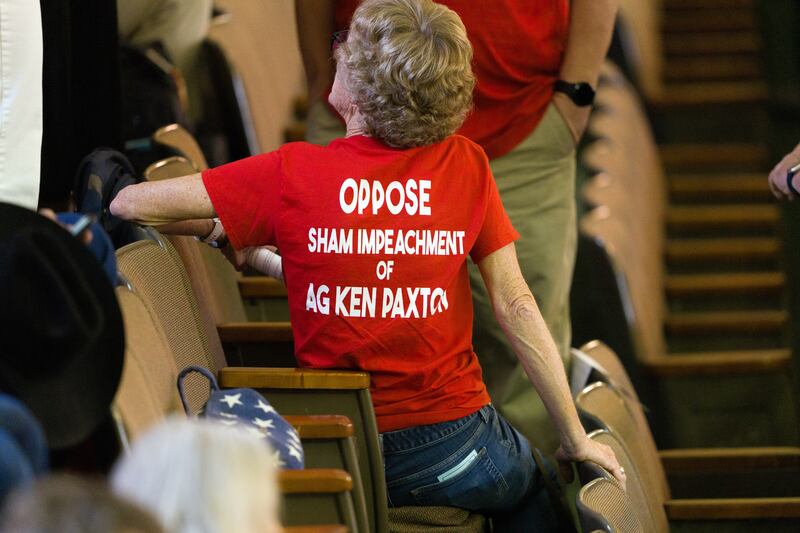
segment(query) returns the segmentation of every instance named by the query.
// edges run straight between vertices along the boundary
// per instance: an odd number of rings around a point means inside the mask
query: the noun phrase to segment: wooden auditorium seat
[[[181,415],[183,411],[176,387],[176,383],[178,371],[174,360],[169,354],[169,348],[165,334],[139,295],[122,285],[115,290],[123,316],[126,343],[123,373],[113,408],[118,420],[123,447],[127,448],[129,444],[153,425],[161,421],[168,414]]]
[[[117,253],[119,270],[127,286],[123,289],[135,293],[120,299],[124,315],[133,314],[125,309],[143,304],[156,324],[148,330],[143,320],[133,325],[138,327],[129,332],[132,344],[154,346],[145,340],[149,331],[163,331],[167,352],[158,354],[154,351],[152,357],[170,357],[176,369],[196,364],[217,372],[225,364],[218,337],[207,334],[201,326],[199,311],[191,291],[191,286],[176,253],[167,240],[140,241],[121,248]],[[302,439],[318,441],[310,446],[318,452],[309,464],[346,467],[357,477],[354,486],[355,499],[359,504],[355,519],[364,527],[368,521],[365,510],[368,509],[359,466],[352,461],[361,459],[355,453],[355,440],[352,423],[343,423],[341,416],[332,418],[296,416],[288,419],[297,427]],[[368,395],[369,378],[366,374],[341,372],[333,373],[280,369],[260,368],[256,369],[238,368],[239,387],[259,388],[258,376],[268,373],[272,379],[289,376],[302,382],[311,381],[322,387],[343,383],[357,382]],[[191,373],[186,379],[187,399],[193,412],[197,412],[208,398],[208,387],[204,378]],[[277,410],[283,413],[281,407],[273,402]],[[366,439],[359,434],[362,442]]]
[[[703,492],[694,491],[691,498],[703,498],[708,514],[697,512],[691,517],[681,511],[674,515],[670,509],[682,509],[693,504],[685,499],[673,499],[662,462],[663,456],[659,456],[647,426],[641,426],[642,417],[635,417],[633,413],[642,408],[633,398],[625,396],[607,383],[597,382],[586,387],[576,400],[576,405],[592,438],[613,448],[628,477],[627,492],[637,510],[644,506],[649,508],[648,515],[653,522],[652,527],[648,526],[647,516],[638,517],[647,531],[666,531],[665,515],[672,522],[687,520],[707,520],[713,518],[731,530],[756,531],[764,525],[758,520],[771,518],[780,521],[777,525],[781,528],[800,525],[800,499],[797,495],[796,484],[768,489],[766,497],[754,483],[762,473],[754,461],[747,461],[748,456],[773,457],[769,462],[794,457],[795,466],[784,474],[796,478],[800,472],[800,449],[784,449],[777,453],[771,449],[689,450],[676,450],[666,456],[678,463],[693,464],[699,469],[693,475],[696,486],[703,486]],[[708,466],[717,461],[730,471],[702,480],[710,471]],[[737,501],[751,510],[747,516],[732,511]],[[783,480],[770,469],[774,482]],[[733,497],[730,492],[729,484],[737,485]],[[712,502],[716,502],[720,505],[712,509]]]
[[[662,480],[662,494],[669,498],[670,492],[680,498],[703,497],[778,497],[800,494],[800,448],[795,446],[778,447],[726,448],[682,448],[657,451],[644,409],[619,359],[610,348],[601,342],[593,341],[575,351],[574,360],[580,364],[589,364],[593,369],[584,383],[594,385],[586,388],[578,395],[578,402],[585,412],[603,421],[601,427],[614,429],[625,441],[637,440],[630,448],[637,457],[636,461]]]
[[[794,445],[798,442],[797,419],[791,400],[790,352],[775,344],[787,325],[787,313],[779,309],[718,310],[702,308],[712,296],[737,301],[762,297],[777,298],[785,287],[784,275],[771,270],[751,272],[706,272],[665,274],[664,259],[703,257],[712,262],[746,249],[756,258],[776,253],[776,239],[758,235],[711,240],[695,238],[689,243],[666,241],[665,224],[680,217],[687,225],[706,223],[691,219],[695,212],[709,220],[719,215],[729,224],[756,211],[740,209],[735,205],[717,209],[687,207],[668,212],[665,180],[651,131],[637,98],[620,74],[608,66],[604,75],[607,81],[598,91],[599,112],[594,115],[588,128],[599,140],[586,149],[583,159],[589,167],[602,171],[583,187],[583,196],[596,207],[580,220],[581,236],[573,295],[574,329],[579,343],[594,338],[607,338],[621,354],[627,372],[653,409],[657,438],[670,448],[730,445]],[[773,207],[761,209],[757,223],[774,224]],[[671,311],[667,306],[667,297],[678,303]],[[738,409],[748,412],[748,417],[733,416]],[[706,431],[710,424],[720,425],[720,431]]]
[[[581,487],[576,500],[576,508],[581,526],[585,532],[610,531],[625,533],[644,533],[645,531],[638,519],[627,493],[615,482],[604,477],[598,477]]]

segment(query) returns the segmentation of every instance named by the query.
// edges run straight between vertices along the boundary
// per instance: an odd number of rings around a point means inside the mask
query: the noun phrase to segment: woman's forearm
[[[586,436],[575,409],[560,356],[536,303],[520,271],[513,243],[487,257],[479,264],[498,322],[509,340],[526,374],[539,394],[559,433],[562,446],[569,449],[585,440]]]
[[[574,446],[587,437],[578,417],[570,391],[563,365],[556,346],[534,299],[527,286],[523,285],[517,288],[517,295],[495,306],[496,317],[512,346],[527,376],[539,394],[559,434],[562,445],[566,447]]]
[[[180,221],[213,218],[216,214],[203,184],[200,173],[156,182],[145,182],[129,186],[120,191],[110,205],[110,210],[112,214],[126,220],[131,220],[146,225],[158,226]]]

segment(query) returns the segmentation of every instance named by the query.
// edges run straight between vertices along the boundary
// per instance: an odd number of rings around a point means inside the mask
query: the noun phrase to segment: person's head
[[[430,0],[366,0],[355,10],[346,41],[335,52],[337,72],[329,102],[345,117],[355,106],[362,115],[368,132],[393,147],[406,148],[431,144],[440,141],[457,130],[470,110],[475,79],[471,68],[472,48],[463,24],[455,12]]]
[[[43,479],[26,489],[18,490],[9,497],[0,519],[0,533],[162,533],[163,529],[156,519],[141,508],[114,495],[105,485],[75,477],[62,475]]]
[[[112,473],[112,486],[115,491],[148,509],[160,519],[168,531],[177,533],[208,532],[266,533],[280,530],[278,519],[278,494],[273,463],[268,446],[264,440],[247,433],[217,423],[200,420],[170,419],[151,430],[134,442],[130,453],[122,458]]]

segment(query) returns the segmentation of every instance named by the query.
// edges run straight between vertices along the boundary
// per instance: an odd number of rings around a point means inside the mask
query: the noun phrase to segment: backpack
[[[108,148],[98,148],[85,157],[79,165],[73,189],[73,197],[78,212],[93,216],[111,238],[116,249],[131,242],[148,238],[147,231],[135,224],[123,220],[112,215],[107,207],[122,188],[138,182],[130,161],[118,151]]]

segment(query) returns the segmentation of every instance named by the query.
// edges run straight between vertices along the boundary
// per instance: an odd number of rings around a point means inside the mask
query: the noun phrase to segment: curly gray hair
[[[428,145],[440,141],[457,130],[471,108],[475,77],[471,68],[472,48],[460,17],[451,10],[430,0],[365,0],[354,13],[346,45],[338,47],[336,59],[346,67],[345,84],[364,118],[369,133],[394,147],[405,148]]]

